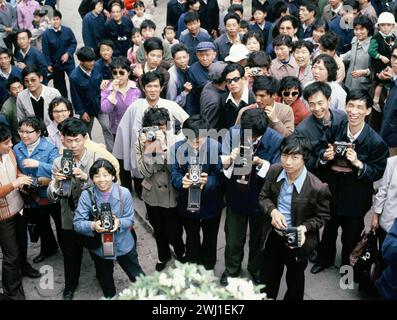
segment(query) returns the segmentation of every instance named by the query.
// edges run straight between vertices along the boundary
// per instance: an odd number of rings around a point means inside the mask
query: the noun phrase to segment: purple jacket
[[[110,118],[111,128],[112,133],[115,135],[120,121],[128,107],[136,100],[142,96],[140,89],[137,87],[135,82],[129,80],[129,88],[124,97],[119,91],[116,94],[116,102],[114,105],[108,98],[111,94],[113,90],[112,83],[110,83],[106,89],[101,92],[101,109],[103,113],[108,113]]]

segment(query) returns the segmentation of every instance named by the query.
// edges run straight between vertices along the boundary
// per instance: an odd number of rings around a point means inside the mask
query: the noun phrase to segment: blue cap
[[[205,42],[201,42],[197,45],[196,50],[196,51],[200,51],[209,50],[211,49],[215,51],[215,47],[213,43],[208,41],[203,41]]]

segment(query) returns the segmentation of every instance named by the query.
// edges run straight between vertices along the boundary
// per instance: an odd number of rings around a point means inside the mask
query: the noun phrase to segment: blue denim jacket
[[[130,230],[134,222],[134,213],[132,197],[128,189],[113,183],[111,194],[109,200],[112,212],[120,221],[121,224],[119,230],[114,233],[115,251],[115,257],[103,257],[102,246],[92,251],[96,255],[105,259],[115,259],[119,256],[127,254],[136,246]],[[74,230],[77,232],[87,236],[94,236],[94,232],[91,228],[91,221],[89,221],[89,216],[92,211],[92,205],[89,193],[87,190],[82,192],[73,220]],[[98,208],[100,208],[100,204],[104,202],[104,201],[100,192],[94,185],[93,192],[95,196]],[[122,206],[123,208],[121,213]]]
[[[51,178],[52,170],[52,165],[55,158],[59,157],[59,150],[51,143],[45,138],[41,137],[39,143],[33,151],[30,157],[28,153],[27,146],[22,142],[20,142],[14,146],[14,150],[18,166],[22,173],[34,177],[44,177]],[[25,168],[22,164],[24,159],[33,159],[39,161],[39,166],[36,168]],[[38,192],[40,198],[47,198],[47,186],[42,186],[44,187],[39,187]]]

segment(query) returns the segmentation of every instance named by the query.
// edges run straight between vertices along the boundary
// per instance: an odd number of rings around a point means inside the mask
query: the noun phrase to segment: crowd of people
[[[39,263],[62,250],[64,265],[64,299],[71,300],[78,287],[84,246],[90,251],[104,296],[111,299],[116,293],[112,270],[116,259],[132,282],[143,273],[136,249],[133,195],[144,202],[148,219],[153,228],[158,254],[157,271],[164,270],[174,254],[178,261],[200,264],[212,271],[217,261],[217,242],[222,212],[225,212],[225,269],[219,280],[221,285],[227,285],[230,277],[240,277],[248,228],[249,235],[248,271],[254,284],[263,284],[268,297],[276,299],[285,265],[287,289],[284,299],[303,300],[305,284],[304,273],[310,259],[314,264],[310,271],[316,274],[335,264],[338,233],[341,227],[342,265],[350,265],[349,257],[365,229],[364,216],[371,214],[371,228],[377,231],[383,251],[383,273],[375,284],[382,298],[396,298],[397,213],[392,210],[396,201],[394,172],[397,150],[396,80],[397,76],[396,5],[394,1],[362,0],[252,0],[252,11],[247,13],[244,0],[171,0],[167,2],[166,26],[158,26],[145,8],[148,1],[82,0],[78,10],[82,20],[83,46],[78,48],[74,31],[64,24],[56,1],[0,1],[0,245],[3,256],[2,277],[4,299],[25,299],[21,277],[39,278],[41,274],[27,261],[28,235],[31,242],[40,241],[40,253],[32,262]],[[105,145],[92,140],[91,135],[95,118],[101,126]],[[42,10],[42,5],[53,6],[51,13]],[[55,237],[51,219],[57,228]],[[155,35],[161,27],[161,38]]]

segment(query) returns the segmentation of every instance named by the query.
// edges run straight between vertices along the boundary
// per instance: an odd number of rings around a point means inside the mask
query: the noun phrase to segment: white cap
[[[393,14],[389,12],[382,12],[379,16],[376,25],[377,27],[380,24],[391,24],[395,25],[395,18]]]
[[[236,63],[244,59],[247,59],[249,55],[250,52],[244,44],[239,43],[237,44],[233,44],[230,49],[229,54],[225,59],[226,62],[232,62]]]

